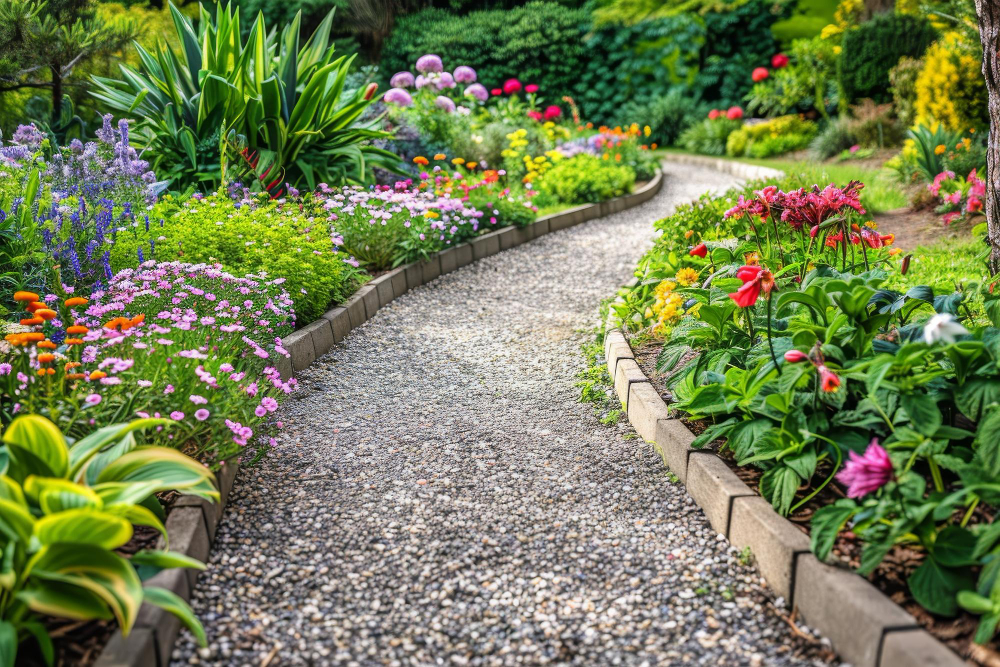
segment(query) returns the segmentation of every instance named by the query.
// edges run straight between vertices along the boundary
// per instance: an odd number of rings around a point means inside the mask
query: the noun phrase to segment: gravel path
[[[461,269],[398,299],[301,375],[302,388],[284,408],[285,435],[272,457],[240,475],[206,573],[199,582],[193,606],[206,625],[211,646],[198,651],[186,634],[174,655],[175,664],[262,665],[541,665],[805,665],[817,662],[803,656],[787,624],[772,611],[757,575],[716,535],[682,486],[672,482],[656,453],[627,430],[601,427],[587,405],[578,404],[574,378],[585,362],[579,348],[596,322],[599,302],[626,281],[651,235],[651,222],[708,189],[729,187],[732,178],[707,169],[667,164],[662,193],[641,207],[550,235]]]

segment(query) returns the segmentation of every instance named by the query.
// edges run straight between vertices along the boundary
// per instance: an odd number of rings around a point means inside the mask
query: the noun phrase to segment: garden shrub
[[[957,33],[951,32],[927,49],[920,72],[914,84],[916,95],[914,106],[916,122],[928,125],[935,121],[943,122],[949,129],[964,131],[974,128],[982,131],[989,127],[986,86],[982,74],[981,49],[967,42]]]
[[[684,131],[704,118],[708,111],[707,105],[699,100],[690,90],[682,87],[674,87],[665,94],[654,98],[646,103],[630,102],[623,107],[620,117],[620,122],[627,122],[632,119],[643,119],[651,128],[650,140],[662,146],[674,145]]]
[[[742,127],[742,121],[721,117],[713,119],[705,119],[684,131],[679,138],[678,143],[687,150],[697,153],[709,155],[724,155],[726,151],[726,143],[730,134]]]
[[[568,205],[598,202],[630,192],[635,182],[635,172],[629,167],[618,164],[613,160],[599,158],[588,154],[581,154],[555,163],[535,184],[539,194],[535,200],[541,205],[563,204]]]
[[[908,14],[884,13],[876,16],[854,29],[847,30],[844,34],[841,54],[838,64],[838,76],[843,93],[848,103],[868,97],[879,103],[892,101],[889,91],[889,72],[904,56],[920,58],[937,37],[937,32],[926,18]]]
[[[783,68],[772,69],[768,78],[755,84],[746,97],[748,110],[763,116],[771,116],[807,112],[814,109],[825,117],[838,106],[839,92],[836,82],[836,68],[837,56],[834,45],[828,40],[815,38],[795,40],[787,54],[791,62]]]
[[[849,122],[852,131],[856,136],[860,145],[870,147],[898,146],[904,139],[905,129],[893,116],[893,108],[891,104],[876,104],[870,99],[865,99],[859,104],[851,106],[851,113],[852,117]]]
[[[910,127],[916,120],[916,108],[917,92],[916,83],[923,67],[923,60],[909,57],[904,57],[899,60],[898,64],[889,71],[890,91],[892,95],[892,104],[896,115],[903,127]],[[929,50],[934,48],[933,44]]]
[[[859,143],[857,135],[853,131],[849,118],[842,116],[832,120],[819,132],[809,145],[811,153],[816,157],[824,160],[835,156]]]
[[[806,147],[816,134],[818,129],[815,123],[804,119],[796,115],[788,115],[752,125],[745,125],[728,136],[726,143],[726,154],[737,157],[747,155],[756,158],[762,158],[780,154]]]
[[[201,199],[190,199],[182,203],[169,196],[163,198],[149,214],[150,222],[119,233],[111,253],[111,266],[116,271],[133,267],[144,260],[199,262],[218,262],[233,275],[264,274],[285,279],[284,287],[292,296],[298,318],[306,323],[317,319],[330,303],[344,300],[355,287],[355,271],[344,261],[348,257],[337,251],[331,240],[331,231],[326,220],[305,218],[293,205],[283,205],[261,196],[252,200],[235,201],[223,192]]]

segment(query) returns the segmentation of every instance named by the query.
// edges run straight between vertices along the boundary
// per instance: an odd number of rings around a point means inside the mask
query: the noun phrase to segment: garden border
[[[482,235],[437,253],[429,260],[400,266],[366,283],[346,301],[283,339],[282,343],[290,357],[280,357],[277,366],[284,380],[304,369],[396,298],[415,288],[471,263],[545,235],[637,206],[651,199],[662,188],[663,172],[658,168],[653,178],[634,192],[602,202],[582,205],[557,213],[539,217],[534,223],[521,227],[508,226]],[[171,614],[149,604],[143,604],[133,628],[127,638],[117,629],[96,660],[94,667],[167,667],[181,629],[180,621]],[[219,474],[220,502],[216,504],[191,496],[181,496],[168,516],[166,526],[170,549],[206,562],[215,538],[215,533],[240,466],[238,460],[225,465]],[[186,601],[190,601],[199,574],[197,570],[172,569],[161,572],[144,583],[169,589]],[[166,548],[161,537],[156,548]]]
[[[632,426],[645,441],[652,443],[669,469],[677,476],[706,515],[712,527],[738,549],[749,548],[766,583],[793,609],[797,609],[804,621],[830,639],[837,654],[857,667],[960,667],[966,664],[959,656],[921,627],[915,619],[868,581],[851,570],[822,563],[811,553],[809,538],[739,478],[727,464],[712,451],[691,448],[695,435],[678,419],[670,417],[670,409],[635,361],[635,355],[611,311],[605,323],[604,356],[618,397]]]

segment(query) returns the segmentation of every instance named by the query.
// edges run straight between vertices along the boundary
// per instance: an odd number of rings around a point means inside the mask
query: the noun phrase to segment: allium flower
[[[764,67],[758,67],[753,70],[751,77],[753,82],[756,83],[763,81],[769,77],[769,70]]]
[[[923,333],[925,342],[930,346],[939,341],[943,341],[947,343],[954,343],[960,335],[968,335],[969,331],[961,324],[955,320],[954,316],[948,313],[938,313],[931,317],[925,324]]]
[[[879,443],[877,438],[873,438],[862,456],[852,451],[848,451],[848,460],[835,478],[847,487],[847,496],[851,498],[860,498],[877,490],[893,479],[894,475],[893,467],[888,453]]]
[[[437,78],[435,84],[439,91],[447,88],[453,88],[456,86],[456,82],[452,74],[448,72],[442,72]]]
[[[785,67],[789,64],[789,60],[788,56],[783,53],[778,53],[772,56],[771,63],[772,68],[776,69],[780,69]]]
[[[483,85],[478,83],[474,83],[465,88],[464,95],[467,97],[472,97],[480,101],[485,101],[489,98],[489,93]]]
[[[455,81],[461,83],[474,83],[477,79],[477,74],[475,70],[468,66],[463,65],[455,68],[453,76]]]
[[[453,101],[449,98],[445,96],[438,96],[435,100],[435,106],[441,109],[447,113],[455,112],[455,105]]]
[[[415,86],[418,90],[423,88],[434,84],[433,79],[427,77],[422,74],[416,77],[415,82]]]
[[[411,95],[405,90],[398,87],[388,89],[383,98],[386,103],[395,104],[404,107],[411,106],[413,101]]]
[[[434,54],[426,54],[417,59],[416,68],[420,73],[438,73],[443,71],[443,64],[441,58]]]
[[[521,84],[516,78],[511,78],[504,82],[503,87],[503,93],[510,95],[516,93],[521,90]]]
[[[413,74],[408,71],[401,71],[393,75],[390,80],[390,86],[397,88],[407,88],[414,85],[415,81]]]

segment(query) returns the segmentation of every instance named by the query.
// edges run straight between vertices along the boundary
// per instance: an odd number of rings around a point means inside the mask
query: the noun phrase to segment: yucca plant
[[[3,434],[0,457],[0,667],[14,666],[19,643],[32,637],[47,663],[54,663],[54,646],[38,614],[78,620],[115,619],[125,635],[129,632],[144,601],[174,613],[204,644],[204,631],[187,603],[167,589],[142,586],[142,580],[163,569],[176,567],[205,568],[200,562],[175,552],[145,549],[127,559],[114,551],[131,540],[134,525],[152,526],[166,538],[163,512],[155,493],[172,489],[218,501],[212,473],[196,461],[170,448],[137,446],[133,433],[143,428],[169,425],[171,420],[145,419],[104,427],[70,445],[56,425],[39,415],[26,415],[14,419]]]
[[[335,48],[329,41],[334,11],[327,15],[310,38],[300,45],[301,12],[279,32],[268,30],[260,13],[243,41],[238,11],[231,6],[219,7],[215,20],[202,6],[197,28],[171,4],[172,19],[182,48],[179,53],[162,44],[152,53],[135,44],[141,62],[139,70],[121,65],[122,80],[95,77],[95,96],[115,111],[135,117],[149,144],[149,158],[161,177],[171,178],[174,189],[194,185],[208,189],[220,183],[227,163],[239,165],[238,174],[250,167],[257,177],[259,187],[275,194],[277,189],[265,187],[279,174],[291,185],[362,183],[369,180],[373,166],[399,170],[399,157],[372,145],[370,141],[390,137],[378,128],[379,118],[360,120],[374,100],[374,85],[345,92],[345,81],[355,56],[334,58]],[[244,152],[261,156],[272,169],[268,178],[246,162]],[[240,137],[238,150],[234,152],[231,136]]]
[[[954,147],[961,139],[961,133],[949,129],[939,122],[932,129],[921,124],[916,129],[912,129],[907,132],[907,136],[914,141],[916,150],[915,161],[919,172],[926,181],[933,181],[936,176],[944,170],[943,163],[943,157],[946,150]]]

